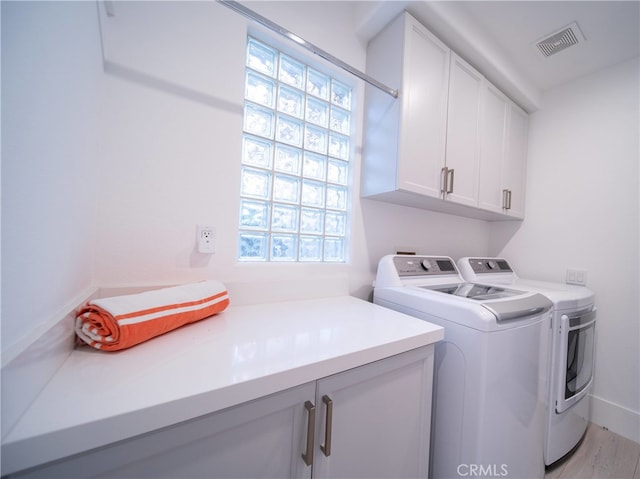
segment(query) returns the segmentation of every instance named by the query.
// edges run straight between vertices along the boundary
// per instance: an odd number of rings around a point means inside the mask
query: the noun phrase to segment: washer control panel
[[[416,256],[395,256],[393,259],[397,272],[400,277],[411,276],[450,275],[459,275],[458,271],[452,259],[448,257]]]
[[[469,264],[474,272],[479,274],[484,273],[494,273],[507,272],[512,273],[513,271],[507,261],[503,259],[499,258],[469,258]]]

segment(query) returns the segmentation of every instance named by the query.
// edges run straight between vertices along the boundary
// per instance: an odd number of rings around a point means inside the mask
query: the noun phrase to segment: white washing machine
[[[549,380],[547,400],[547,421],[545,439],[545,464],[550,465],[570,454],[580,442],[584,435],[588,424],[590,411],[590,393],[593,381],[596,310],[594,303],[594,292],[583,286],[527,280],[519,278],[504,258],[466,258],[459,259],[457,265],[462,275],[466,280],[515,288],[544,294],[553,303],[552,318],[552,337],[549,360]]]
[[[542,478],[545,471],[543,453],[545,422],[545,403],[551,302],[540,294],[503,287],[485,286],[464,281],[451,257],[390,255],[380,259],[374,290],[374,303],[423,319],[444,327],[444,339],[436,344],[430,461],[430,478],[439,478],[503,476],[521,478]]]

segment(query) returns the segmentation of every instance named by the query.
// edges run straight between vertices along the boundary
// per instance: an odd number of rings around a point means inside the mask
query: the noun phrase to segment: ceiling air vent
[[[548,57],[577,44],[585,40],[576,22],[573,23],[551,34],[536,42],[536,46],[543,56]]]

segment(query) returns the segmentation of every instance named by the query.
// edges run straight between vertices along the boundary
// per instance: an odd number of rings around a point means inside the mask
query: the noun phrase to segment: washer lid
[[[483,302],[482,306],[486,308],[494,314],[499,322],[523,318],[544,313],[550,310],[553,305],[549,299],[538,293],[524,296],[507,301]]]
[[[419,288],[477,301],[495,315],[497,322],[524,318],[541,314],[551,309],[553,305],[550,300],[540,294],[505,288],[501,286],[472,283],[461,283],[445,285],[424,285]]]

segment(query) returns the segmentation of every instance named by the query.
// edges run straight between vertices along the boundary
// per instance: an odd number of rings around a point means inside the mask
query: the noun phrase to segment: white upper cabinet
[[[365,168],[362,186],[362,196],[384,194],[398,190],[436,198],[441,198],[441,174],[445,159],[446,117],[448,94],[450,50],[411,16],[406,12],[391,23],[368,45],[367,70],[369,74],[399,91],[399,98],[395,99],[385,93],[373,88],[367,87],[366,141]]]
[[[483,83],[485,78],[457,55],[452,52],[451,64],[447,121],[445,170],[443,175],[445,199],[450,201],[471,206],[478,206],[478,179],[480,163],[480,132]]]
[[[526,163],[528,132],[528,114],[510,101],[509,106],[505,162],[503,170],[503,185],[504,195],[506,198],[505,213],[511,216],[522,219],[524,218],[525,206]]]
[[[499,213],[503,212],[502,171],[505,154],[507,119],[509,107],[509,99],[487,81],[485,90],[483,114],[483,131],[481,145],[481,162],[479,196],[479,208]]]
[[[483,132],[481,146],[479,208],[500,213],[518,219],[524,219],[524,209],[528,115],[491,84],[486,81],[483,115]]]
[[[491,84],[477,71],[452,51],[408,13],[404,12],[386,27],[369,43],[367,51],[367,71],[369,75],[399,91],[398,100],[367,84],[361,193],[363,197],[486,220],[521,219],[524,213],[524,182],[526,149],[527,115]]]

